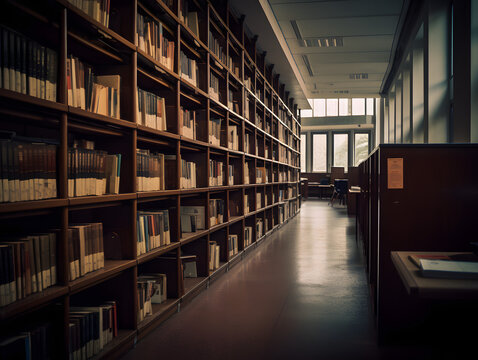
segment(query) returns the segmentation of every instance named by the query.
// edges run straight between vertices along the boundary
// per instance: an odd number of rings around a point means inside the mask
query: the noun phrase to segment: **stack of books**
[[[184,159],[181,159],[181,172],[180,185],[180,189],[185,189],[196,188],[197,186],[197,178],[196,163],[193,161],[188,161]]]
[[[70,280],[74,280],[98,269],[104,268],[104,254],[103,231],[103,223],[89,223],[87,224],[69,225],[68,232],[69,271],[69,276]]]
[[[70,359],[87,359],[92,357],[101,352],[105,346],[113,340],[118,334],[117,306],[116,301],[107,301],[98,306],[74,306],[70,307],[69,319]]]
[[[103,115],[116,118],[120,118],[120,75],[103,75],[101,76],[93,74],[92,67],[84,63],[75,57],[71,56],[67,58],[67,78],[68,100],[68,105]]]
[[[230,234],[229,236],[228,234],[228,239],[229,259],[238,253],[238,235],[234,234]]]
[[[220,260],[220,246],[214,241],[209,241],[209,271],[213,271],[219,268]]]
[[[170,244],[170,238],[169,211],[167,210],[147,211],[138,211],[137,228],[138,233],[137,246],[137,255],[139,256],[156,248]]]
[[[56,161],[57,153],[57,145],[38,142],[33,139],[29,139],[33,142],[23,141],[17,141],[22,137],[13,137],[13,140],[0,140],[0,202],[11,202],[39,200],[57,197]],[[39,142],[44,140],[37,139]]]
[[[253,228],[249,226],[246,226],[244,229],[244,248],[245,248],[250,245],[251,245],[252,242]]]
[[[120,181],[122,154],[109,154],[105,151],[95,150],[93,142],[79,142],[75,141],[72,148],[68,149],[67,169],[68,171],[68,197],[111,194],[118,194]]]
[[[34,293],[40,292],[51,286],[56,285],[57,281],[57,237],[59,230],[49,232],[25,236],[19,238],[0,242],[0,256],[3,265],[0,268],[0,306],[4,306],[26,297]]]
[[[153,309],[152,304],[160,304],[167,300],[167,279],[165,274],[155,273],[151,274],[142,274],[138,276],[137,281],[138,318],[138,323],[144,320],[145,317],[153,314]]]
[[[138,88],[137,114],[136,121],[138,124],[152,128],[158,130],[167,131],[166,110],[165,99],[154,94],[143,90]]]
[[[198,78],[198,66],[197,68],[196,60],[190,58],[182,51],[181,50],[180,57],[180,74],[181,78],[185,80],[194,86],[198,86],[197,80]]]
[[[58,58],[57,53],[53,50],[43,46],[35,41],[29,39],[23,35],[15,31],[2,26],[0,28],[1,34],[0,61],[0,87],[9,90],[43,99],[51,101],[57,101]]]
[[[196,139],[196,134],[197,136],[196,129],[196,116],[195,111],[193,111],[185,109],[181,106],[180,111],[180,119],[182,119],[181,124],[182,122],[182,135],[191,139]]]
[[[89,16],[106,27],[110,26],[109,25],[110,9],[110,0],[68,0],[68,2],[84,12]]]
[[[141,149],[137,149],[137,191],[157,191],[165,189],[165,155],[158,153],[153,153],[148,150]]]
[[[136,39],[138,46],[138,48],[147,54],[170,70],[174,71],[174,56],[175,44],[173,40],[169,40],[165,35],[165,30],[162,23],[154,20],[152,18],[138,13],[137,16],[137,26]]]
[[[210,120],[209,133],[209,143],[215,146],[220,146],[221,123],[222,119],[220,118],[211,118]]]
[[[223,223],[224,219],[224,200],[220,199],[210,199],[209,202],[209,209],[210,227]]]
[[[224,170],[224,164],[223,162],[218,160],[210,159],[209,161],[210,167],[209,187],[210,186],[223,186],[224,184],[223,174]]]

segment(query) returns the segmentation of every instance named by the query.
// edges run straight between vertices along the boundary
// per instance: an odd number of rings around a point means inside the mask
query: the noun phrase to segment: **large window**
[[[327,99],[327,106],[326,110],[327,112],[327,116],[338,116],[338,99]]]
[[[301,142],[300,147],[300,156],[301,168],[301,172],[306,172],[306,134],[301,134],[300,137]]]
[[[359,163],[367,158],[369,150],[369,134],[367,133],[357,133],[355,134],[354,145],[354,164],[356,167]]]
[[[339,116],[346,116],[350,115],[349,104],[350,99],[346,98],[343,98],[339,99]]]
[[[353,98],[352,101],[352,115],[365,115],[365,99],[363,98]]]
[[[347,172],[348,165],[348,134],[333,134],[333,163],[335,167],[344,167]]]
[[[304,110],[300,110],[301,117],[322,117],[351,116],[374,115],[374,98],[329,98],[330,99],[321,98],[319,99],[308,99],[311,109]]]
[[[312,171],[317,172],[327,172],[327,134],[313,134],[313,162]]]

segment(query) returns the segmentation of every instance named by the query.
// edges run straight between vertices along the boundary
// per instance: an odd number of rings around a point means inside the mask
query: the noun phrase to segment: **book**
[[[185,80],[192,85],[197,87],[198,85],[197,81],[198,77],[198,69],[197,65],[196,60],[189,58],[182,50],[180,53],[180,77]]]
[[[69,3],[76,7],[81,11],[85,13],[96,21],[100,23],[106,27],[109,27],[110,9],[110,0],[68,0]]]
[[[145,126],[159,130],[163,131],[167,131],[166,108],[165,99],[152,93],[143,90],[139,88],[137,90],[137,110],[136,123]]]
[[[244,247],[251,245],[252,241],[252,234],[253,228],[249,226],[245,226],[244,229]]]
[[[188,160],[182,158],[181,161],[181,168],[180,187],[181,189],[196,188],[197,184],[197,178],[196,163],[193,161],[186,161]]]
[[[224,171],[224,163],[221,161],[213,159],[209,159],[209,174],[210,172],[209,181],[209,186],[221,186],[225,185],[224,182],[225,179],[223,175]]]
[[[52,344],[53,336],[51,326],[48,322],[41,324],[33,324],[25,328],[11,336],[3,337],[0,341],[0,355],[2,359],[47,359],[51,358],[53,348]]]
[[[181,106],[180,109],[180,121],[182,125],[181,132],[182,135],[191,139],[196,139],[197,135],[197,131],[196,130],[197,126],[196,119],[196,113],[195,111],[186,109]]]
[[[104,266],[104,254],[103,231],[103,223],[87,223],[85,224],[70,224],[68,230],[68,242],[69,264],[69,279],[72,281],[89,273],[105,267]]]
[[[205,230],[205,206],[185,206],[180,207],[181,233],[194,232],[200,230]]]
[[[236,125],[229,125],[229,129],[228,144],[229,149],[235,150],[238,151],[239,149],[239,139],[238,130]]]
[[[478,279],[478,261],[459,261],[451,260],[429,259],[422,258],[420,261],[420,267],[421,273],[424,277],[441,278],[470,279]]]
[[[228,241],[229,257],[232,257],[238,253],[238,235],[234,234],[229,234],[228,237]]]

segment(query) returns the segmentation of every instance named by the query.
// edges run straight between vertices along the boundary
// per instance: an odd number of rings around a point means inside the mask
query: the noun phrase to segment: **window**
[[[300,158],[301,168],[301,172],[306,172],[306,134],[301,134],[300,137],[301,142],[300,147]]]
[[[325,99],[314,99],[314,104],[313,108],[314,112],[314,117],[324,117],[325,115]]]
[[[367,98],[366,101],[366,115],[374,115],[374,99],[372,98]]]
[[[339,99],[339,116],[346,116],[350,115],[349,108],[349,99],[347,98],[343,98]]]
[[[334,134],[333,141],[334,141],[333,146],[333,162],[335,167],[344,167],[346,171],[348,167],[348,134]]]
[[[327,116],[338,116],[338,99],[327,99]]]
[[[306,110],[300,110],[301,117],[303,118],[308,117],[312,117],[312,110],[310,109]]]
[[[365,99],[363,98],[353,98],[352,101],[352,115],[365,115]]]
[[[327,172],[327,134],[313,134],[313,161],[312,172]]]
[[[367,158],[369,150],[369,134],[367,133],[356,133],[355,135],[354,148],[355,152],[354,153],[354,164],[356,167],[359,163]]]

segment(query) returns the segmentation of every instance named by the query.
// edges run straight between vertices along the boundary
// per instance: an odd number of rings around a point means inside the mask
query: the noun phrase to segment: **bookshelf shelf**
[[[17,46],[32,44],[35,72],[20,58],[10,66],[3,60],[1,70],[25,79],[23,87],[0,81],[0,126],[9,136],[0,142],[0,173],[12,172],[12,185],[7,177],[8,195],[0,207],[0,227],[20,242],[22,223],[30,235],[55,231],[55,242],[50,243],[50,261],[57,269],[57,284],[29,294],[26,283],[21,286],[22,298],[0,308],[0,318],[6,325],[0,334],[9,336],[9,324],[29,325],[29,318],[47,311],[56,315],[40,317],[45,322],[50,322],[64,345],[55,350],[55,358],[66,359],[73,341],[67,329],[75,318],[70,313],[70,305],[86,306],[111,301],[116,303],[118,334],[93,359],[116,358],[175,312],[237,262],[259,242],[297,213],[300,148],[300,120],[293,116],[298,110],[262,51],[256,47],[256,38],[247,32],[243,16],[235,13],[226,0],[111,0],[95,14],[74,5],[84,1],[56,0],[43,6],[32,0],[6,1],[5,11],[0,14],[0,36],[7,34]],[[55,147],[56,159],[46,176],[36,179],[26,165],[15,170],[17,145],[39,142]],[[161,304],[152,304],[152,314],[140,321],[140,278],[146,274],[162,274],[167,281],[166,297]],[[20,190],[46,178],[44,187],[50,191],[56,179],[56,194],[32,196],[40,200],[26,201]],[[100,223],[102,231],[95,233],[92,227],[82,233],[76,228]],[[268,181],[256,183],[258,168],[267,173]],[[80,270],[81,262],[85,267],[91,254],[94,269]],[[16,256],[20,248],[9,244],[8,256]],[[2,151],[13,153],[12,161],[2,160]],[[195,257],[196,276],[186,259]],[[279,208],[286,209],[285,221],[279,221]],[[256,208],[256,194],[260,195],[262,203]],[[27,150],[17,150],[24,156],[30,156]],[[195,215],[183,213],[188,207]],[[108,167],[100,162],[108,158]]]

